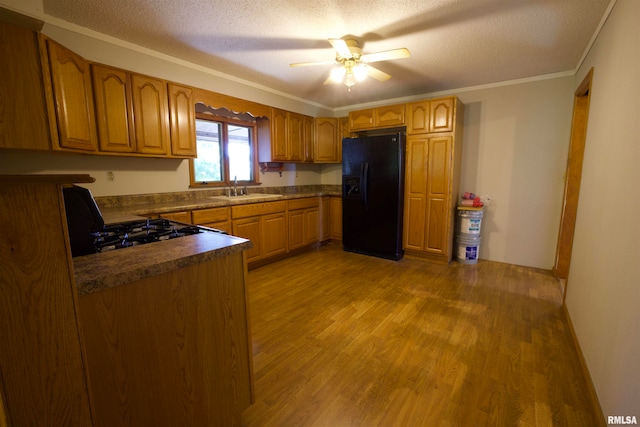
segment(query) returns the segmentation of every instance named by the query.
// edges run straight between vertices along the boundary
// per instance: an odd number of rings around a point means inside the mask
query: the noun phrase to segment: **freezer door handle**
[[[369,163],[365,162],[363,166],[362,172],[361,183],[362,198],[364,211],[368,211],[368,177]]]

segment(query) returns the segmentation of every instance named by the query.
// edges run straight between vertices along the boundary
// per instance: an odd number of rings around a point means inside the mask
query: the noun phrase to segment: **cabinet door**
[[[319,209],[315,208],[316,209],[309,209],[305,211],[305,219],[304,223],[305,227],[305,244],[310,244],[317,243],[320,239],[319,228],[320,230],[320,220]]]
[[[288,215],[288,238],[289,250],[296,249],[305,245],[305,210],[296,210],[294,211],[290,211]]]
[[[454,125],[453,121],[454,119],[454,112],[455,98],[442,98],[444,99],[432,100],[430,103],[430,132],[452,132]]]
[[[9,148],[47,150],[51,148],[47,107],[43,79],[37,33],[24,28],[0,22],[0,55],[2,59],[0,67],[0,91],[2,103],[5,108],[0,108],[0,148]],[[4,102],[11,102],[10,106]]]
[[[342,197],[331,197],[330,202],[330,235],[331,239],[340,240],[342,239]]]
[[[80,56],[56,43],[51,40],[47,40],[47,44],[50,63],[56,114],[58,122],[59,140],[59,148],[66,148],[87,151],[96,151],[98,146],[90,68],[90,64]]]
[[[441,254],[447,254],[448,248],[447,236],[449,235],[448,211],[451,165],[452,137],[431,138],[428,141],[428,170],[427,193],[426,220],[426,238],[425,251]]]
[[[190,211],[182,211],[184,212],[179,212],[165,213],[159,214],[160,217],[173,221],[179,222],[187,224],[192,224],[191,213]]]
[[[251,217],[231,221],[232,223],[233,235],[247,239],[251,241],[254,246],[250,249],[246,250],[247,260],[249,262],[261,259],[262,257],[262,251],[261,222],[260,217]]]
[[[271,126],[271,161],[287,161],[287,143],[286,139],[287,129],[287,111],[274,108],[272,109]]]
[[[426,222],[425,215],[427,180],[428,138],[416,136],[409,136],[407,139],[406,149],[407,153],[406,158],[405,183],[404,218],[403,245],[404,249],[411,249],[420,251],[424,250],[425,226]]]
[[[262,232],[263,242],[262,240],[263,257],[266,258],[286,252],[286,237],[287,235],[286,220],[284,212],[262,216]]]
[[[134,138],[132,134],[133,130],[131,120],[133,116],[129,75],[126,71],[101,65],[94,64],[92,68],[93,74],[93,86],[94,90],[100,150],[108,152],[119,152],[123,153],[135,151]]]
[[[170,139],[168,105],[166,82],[161,80],[134,74],[131,76],[136,144],[138,153],[162,155],[168,155]]]
[[[353,132],[360,130],[372,129],[376,126],[374,118],[375,110],[374,108],[369,109],[354,111],[349,112],[349,127],[352,133]]]
[[[304,132],[304,161],[311,163],[314,161],[315,137],[315,121],[313,117],[308,116],[304,116],[303,120]]]
[[[330,237],[330,197],[322,197],[321,202],[321,222],[320,241],[327,241]]]
[[[407,107],[407,133],[409,134],[428,133],[430,128],[429,114],[430,112],[430,106],[428,101],[409,103]]]
[[[405,124],[405,108],[404,104],[396,104],[387,106],[379,107],[375,109],[375,116],[374,125],[377,127],[386,127],[401,126]]]
[[[304,135],[303,116],[300,114],[288,112],[287,115],[287,133],[286,137],[287,145],[287,160],[292,161],[297,161],[302,162],[304,159]]]
[[[316,142],[315,151],[315,161],[318,163],[324,163],[339,162],[341,157],[338,151],[339,146],[338,119],[334,118],[316,118],[315,123]]]
[[[193,101],[193,88],[170,83],[168,87],[170,122],[171,150],[172,155],[184,157],[196,157],[195,112],[195,105]]]

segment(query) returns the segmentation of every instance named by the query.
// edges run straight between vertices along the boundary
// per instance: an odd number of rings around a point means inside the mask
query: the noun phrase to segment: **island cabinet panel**
[[[89,393],[82,342],[76,311],[76,289],[69,245],[61,184],[93,181],[69,179],[58,184],[46,181],[47,177],[43,175],[30,181],[29,176],[20,176],[11,182],[11,178],[0,177],[0,230],[3,237],[0,241],[0,410],[0,426],[92,426]]]
[[[77,54],[51,40],[47,40],[47,44],[52,83],[59,136],[58,149],[68,149],[95,152],[98,147],[98,140],[95,119],[94,102],[90,64]]]
[[[95,425],[99,427],[126,426],[239,426],[241,412],[250,405],[252,397],[251,363],[243,254],[237,253],[159,275],[141,279],[128,284],[79,296],[79,309],[83,324],[88,365],[95,405]]]
[[[0,91],[1,95],[0,122],[0,148],[11,148],[45,150],[50,150],[50,137],[48,119],[48,114],[40,56],[40,52],[37,34],[33,31],[6,23],[0,21],[0,59]]]

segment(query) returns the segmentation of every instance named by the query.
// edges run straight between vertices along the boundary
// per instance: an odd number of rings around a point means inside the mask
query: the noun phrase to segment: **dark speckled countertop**
[[[251,248],[253,244],[248,240],[218,233],[202,233],[188,236],[177,239],[171,239],[146,245],[136,246],[124,249],[82,256],[73,258],[76,283],[79,295],[126,284],[150,276],[160,274],[195,264],[226,256]]]

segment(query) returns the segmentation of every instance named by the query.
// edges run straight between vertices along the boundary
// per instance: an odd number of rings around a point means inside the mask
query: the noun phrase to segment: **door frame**
[[[556,251],[555,264],[553,268],[553,275],[559,279],[562,286],[563,298],[566,293],[566,281],[569,273],[578,204],[588,121],[593,71],[592,67],[576,90],[574,97],[574,103],[569,150],[565,175],[565,182],[561,218]]]

